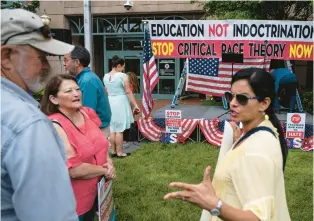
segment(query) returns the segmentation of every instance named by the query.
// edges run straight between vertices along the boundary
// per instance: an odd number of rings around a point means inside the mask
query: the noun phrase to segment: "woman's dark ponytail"
[[[120,58],[120,57],[116,55],[112,57],[112,61],[111,62],[112,68],[115,68],[119,65],[123,66],[125,63],[124,59]]]
[[[273,102],[276,96],[275,87],[275,83],[270,73],[262,69],[256,68],[246,68],[248,69],[243,69],[237,72],[232,78],[232,84],[237,81],[243,79],[247,80],[253,91],[255,95],[259,97],[258,101],[263,101],[266,97],[270,98],[272,102],[266,111],[265,111],[273,125],[277,130],[279,134],[279,138],[281,149],[283,160],[283,170],[284,170],[288,153],[288,148],[284,136],[283,129],[274,111],[273,106]]]
[[[288,149],[284,136],[283,129],[278,118],[277,117],[271,104],[266,111],[266,113],[269,117],[269,119],[275,128],[276,128],[279,135],[279,138],[281,149],[283,160],[283,170],[285,169],[286,161],[288,153]]]

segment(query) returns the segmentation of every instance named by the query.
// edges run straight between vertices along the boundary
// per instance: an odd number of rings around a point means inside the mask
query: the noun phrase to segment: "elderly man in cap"
[[[51,38],[49,28],[43,24],[39,16],[33,13],[20,9],[3,9],[1,13],[1,130],[2,134],[1,139],[1,221],[10,221],[24,220],[31,221],[77,221],[76,204],[66,164],[64,147],[50,121],[39,109],[39,104],[29,94],[42,90],[48,76],[49,64],[45,55],[63,55],[72,51],[74,47]]]

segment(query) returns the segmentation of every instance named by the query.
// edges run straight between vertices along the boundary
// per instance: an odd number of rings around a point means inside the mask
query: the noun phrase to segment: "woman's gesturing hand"
[[[170,183],[169,186],[172,187],[176,187],[185,189],[183,191],[179,191],[166,194],[164,197],[165,200],[174,199],[178,199],[185,200],[191,203],[196,205],[201,208],[208,210],[212,210],[212,209],[216,208],[217,204],[219,200],[215,193],[210,177],[210,171],[211,169],[209,165],[205,170],[204,175],[203,181],[199,184],[189,184],[177,182]]]
[[[233,143],[235,143],[240,137],[242,133],[242,131],[239,127],[235,122],[230,122],[230,124],[233,130]]]

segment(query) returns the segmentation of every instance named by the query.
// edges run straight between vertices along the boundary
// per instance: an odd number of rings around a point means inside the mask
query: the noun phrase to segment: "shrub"
[[[209,96],[207,100],[203,101],[202,105],[209,106],[223,106],[222,101],[221,99],[211,96]]]
[[[42,90],[38,92],[32,94],[33,98],[39,102],[40,102],[44,93],[44,90]]]
[[[309,92],[304,92],[302,95],[302,103],[304,111],[312,115],[313,115],[313,91],[307,91]]]

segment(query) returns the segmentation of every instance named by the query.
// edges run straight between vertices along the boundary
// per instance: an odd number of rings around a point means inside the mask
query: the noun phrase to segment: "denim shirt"
[[[101,128],[105,128],[105,127],[109,126],[111,118],[111,111],[109,102],[107,94],[105,90],[105,86],[102,83],[98,76],[93,72],[91,70],[89,67],[86,67],[76,76],[80,89],[82,92],[82,102],[83,106],[89,107],[93,109],[96,112],[100,119],[102,123]]]
[[[291,83],[295,83],[297,82],[296,75],[288,69],[286,68],[278,68],[280,69],[276,69],[272,72],[272,76],[275,81],[275,90],[277,94],[280,84]]]
[[[5,78],[1,77],[1,183],[1,221],[8,221],[29,220],[34,221],[77,221],[78,217],[76,213],[76,204],[68,172],[66,165],[65,152],[64,146],[59,137],[51,122],[39,109],[39,103],[35,100],[21,88],[16,85]]]

